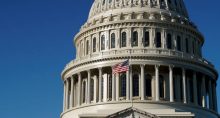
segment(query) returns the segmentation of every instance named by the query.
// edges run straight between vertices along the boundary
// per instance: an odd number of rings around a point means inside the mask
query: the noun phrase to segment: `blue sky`
[[[63,91],[62,82],[60,78],[60,74],[65,64],[74,58],[75,50],[73,46],[72,39],[79,30],[80,26],[86,21],[89,10],[93,0],[11,0],[0,0],[0,113],[2,118],[58,118],[60,113],[62,110],[62,99]],[[204,57],[211,61],[215,65],[217,70],[220,71],[220,55],[218,51],[220,51],[219,45],[220,41],[218,36],[220,24],[219,22],[220,16],[219,12],[220,8],[219,6],[220,2],[219,0],[212,0],[212,2],[197,0],[185,0],[190,16],[191,20],[197,24],[200,30],[205,35],[206,41],[203,50]],[[220,86],[217,87],[218,91],[220,91]]]

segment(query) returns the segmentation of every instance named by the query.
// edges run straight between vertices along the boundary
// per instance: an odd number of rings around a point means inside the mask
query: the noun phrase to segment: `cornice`
[[[181,24],[174,22],[163,21],[159,20],[155,20],[139,19],[131,19],[129,20],[112,21],[108,22],[102,23],[92,26],[89,27],[82,30],[77,34],[75,35],[74,40],[75,45],[78,39],[79,40],[92,34],[103,31],[103,30],[116,29],[120,28],[137,27],[148,27],[161,28],[165,28],[170,29],[174,31],[179,31],[183,33],[188,33],[199,38],[197,39],[201,41],[200,42],[204,43],[204,38],[202,34],[196,29],[192,27],[187,25]]]
[[[217,80],[218,76],[218,74],[216,70],[214,69],[215,68],[209,65],[206,65],[193,59],[188,59],[180,57],[172,56],[159,56],[161,55],[154,56],[150,55],[152,56],[146,56],[130,55],[126,55],[128,56],[122,55],[124,56],[107,57],[102,57],[94,59],[90,59],[90,61],[86,61],[77,63],[76,64],[64,69],[61,75],[62,77],[62,79],[64,79],[64,75],[69,71],[75,68],[76,68],[87,65],[92,64],[94,64],[100,62],[108,61],[119,60],[131,58],[130,59],[147,60],[156,60],[160,61],[169,60],[175,62],[187,63],[190,64],[200,66],[209,70],[217,77],[213,78]]]

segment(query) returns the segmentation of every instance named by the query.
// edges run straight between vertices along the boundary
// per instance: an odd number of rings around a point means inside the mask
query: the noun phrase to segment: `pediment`
[[[159,117],[153,114],[148,113],[144,111],[131,107],[129,108],[128,108],[118,112],[111,115],[107,116],[107,118],[159,118]]]

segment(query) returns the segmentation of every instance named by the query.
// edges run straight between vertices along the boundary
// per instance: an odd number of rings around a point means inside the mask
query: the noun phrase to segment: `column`
[[[110,42],[111,44],[110,39],[110,30],[107,30],[106,33],[106,41],[107,39],[106,44],[106,49],[109,50],[110,48]]]
[[[160,0],[157,0],[157,7],[160,8]]]
[[[66,97],[65,102],[65,109],[68,109],[69,107],[69,82],[67,78],[66,83],[66,95],[65,99]]]
[[[141,100],[145,100],[146,94],[146,89],[145,82],[144,73],[144,69],[145,65],[140,65],[141,69]]]
[[[63,111],[65,111],[66,107],[65,103],[67,102],[65,102],[66,98],[66,81],[64,79],[64,86],[63,99]]]
[[[90,39],[89,52],[90,56],[93,52],[93,40],[92,36],[94,35],[90,35]]]
[[[168,0],[165,0],[166,8],[168,11],[169,9],[169,7]]]
[[[119,101],[119,73],[116,73],[116,101]]]
[[[103,101],[102,100],[102,68],[99,68],[99,102]]]
[[[187,91],[186,86],[186,73],[184,68],[182,68],[182,77],[183,91],[183,101],[186,105],[187,101],[186,92]]]
[[[72,75],[70,79],[71,81],[71,86],[70,99],[70,107],[73,107],[74,99],[74,90],[73,92],[74,88],[74,79]]]
[[[155,65],[155,87],[156,91],[155,98],[156,101],[159,101],[160,94],[159,87],[159,65]]]
[[[88,100],[87,103],[90,104],[91,102],[91,97],[90,99],[91,95],[90,97],[91,91],[90,93],[91,83],[91,74],[90,70],[87,71],[88,75],[88,85],[87,89],[88,93],[86,94],[88,94],[87,99]]]
[[[103,102],[107,102],[108,100],[108,74],[106,73],[104,74],[103,75]]]
[[[113,72],[113,66],[112,68],[112,101],[115,101],[115,74]]]
[[[128,70],[126,73],[126,100],[130,100],[130,89],[129,91],[130,87],[130,84],[129,77],[130,79],[129,72]]]
[[[132,65],[130,65],[130,98],[132,101],[133,97],[133,78]]]
[[[150,48],[153,48],[155,45],[155,28],[151,28],[149,32],[150,34]]]
[[[194,72],[193,75],[193,92],[194,98],[193,96],[194,100],[194,104],[197,105],[198,105],[198,101],[197,88],[197,79],[196,72]]]
[[[116,32],[116,38],[115,43],[116,49],[122,48],[120,46],[121,33],[121,29],[116,29],[117,34]]]
[[[96,38],[97,42],[96,40],[96,52],[100,52],[100,33],[99,32],[95,34],[98,36]]]
[[[138,38],[139,36],[138,41],[138,47],[143,47],[142,43],[143,39],[143,28],[139,28],[138,31]]]
[[[166,45],[166,36],[165,29],[162,29],[161,34],[161,46],[164,50],[166,48],[165,43]]]
[[[212,83],[210,79],[209,80],[209,109],[213,109],[213,100],[212,97],[213,99],[212,94]]]
[[[85,88],[85,103],[88,104],[88,79],[86,79],[85,82],[86,83]]]
[[[205,75],[203,75],[202,80],[202,88],[201,86],[202,92],[202,107],[204,107],[205,109],[206,105],[206,92],[205,79]]]
[[[77,93],[77,89],[76,91],[77,86],[74,80],[73,93],[74,93],[73,96],[73,106],[74,108],[77,104],[77,95],[78,97]],[[75,77],[75,79],[76,79],[76,78]]]
[[[127,37],[127,45],[126,43],[127,47],[132,47],[132,32],[133,32],[132,28],[128,28]]]
[[[148,4],[151,8],[152,5],[151,0],[148,0]]]
[[[170,102],[174,102],[174,93],[173,80],[173,66],[169,66],[169,78],[170,92]]]
[[[81,82],[82,82],[81,78],[81,74],[79,72],[78,74],[78,88],[79,86],[78,90],[79,88],[78,93],[78,106],[82,105],[81,104]]]

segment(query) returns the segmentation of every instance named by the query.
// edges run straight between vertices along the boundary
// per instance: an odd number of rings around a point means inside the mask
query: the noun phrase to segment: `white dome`
[[[181,16],[188,17],[186,9],[183,1],[181,0],[95,0],[90,11],[89,18],[90,19],[98,15],[103,14],[101,15],[108,13],[113,14],[116,12],[127,12],[131,11],[134,12],[140,11],[138,12],[165,12],[170,13],[177,14]]]
[[[80,31],[74,38],[74,42],[76,49],[76,59],[72,60],[65,68],[62,73],[62,78],[64,81],[64,103],[63,112],[60,118],[89,118],[93,117],[108,118],[117,118],[121,117],[126,118],[147,118],[145,117],[157,118],[157,116],[161,118],[177,118],[181,117],[188,118],[219,118],[217,111],[216,84],[218,74],[213,65],[202,57],[202,47],[205,39],[195,26],[190,21],[187,14],[183,0],[94,0],[89,16],[88,21],[82,26]]]

